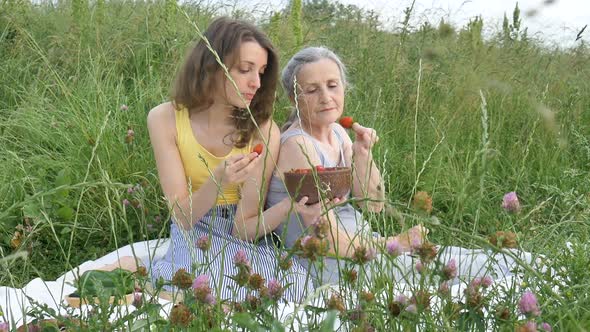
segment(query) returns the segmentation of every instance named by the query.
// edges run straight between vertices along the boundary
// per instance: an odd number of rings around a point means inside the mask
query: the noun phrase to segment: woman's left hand
[[[361,153],[368,154],[371,150],[374,145],[378,142],[379,138],[375,130],[371,128],[361,126],[360,124],[355,122],[351,128],[355,134],[355,141],[353,144],[353,150],[357,153]]]

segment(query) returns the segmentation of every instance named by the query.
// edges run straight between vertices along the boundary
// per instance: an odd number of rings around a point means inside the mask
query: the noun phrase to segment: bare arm
[[[295,136],[287,140],[282,146],[277,169],[282,172],[290,169],[305,168],[311,168],[320,164],[320,159],[312,143],[307,137],[302,135]],[[336,255],[343,257],[351,257],[354,252],[354,248],[360,245],[361,239],[355,234],[349,234],[339,226],[336,214],[330,208],[331,202],[320,202],[320,209],[324,211],[328,209],[328,213],[323,214],[320,222],[328,223],[329,227],[329,233],[327,237],[329,244],[329,254]],[[311,226],[311,223],[307,222],[302,216],[305,226]]]
[[[147,121],[150,139],[154,153],[160,181],[164,194],[172,211],[173,216],[176,223],[186,229],[190,228],[208,212],[216,203],[218,193],[223,185],[222,178],[218,169],[214,170],[214,177],[209,177],[207,181],[197,190],[191,193],[188,186],[184,168],[176,141],[177,136],[175,114],[176,110],[171,103],[164,103],[151,110]]]
[[[372,150],[373,145],[378,141],[378,137],[373,129],[360,126],[358,123],[354,123],[352,128],[356,137],[354,144],[346,134],[343,128],[339,126],[338,130],[342,131],[345,138],[344,150],[347,163],[353,167],[353,181],[352,196],[361,199],[370,199],[362,206],[372,212],[380,212],[383,208],[385,195],[382,176],[373,159]]]
[[[289,216],[289,212],[295,210],[302,214],[304,220],[314,220],[320,217],[320,204],[308,206],[305,205],[307,198],[303,198],[298,202],[293,202],[287,197],[277,204],[266,210],[262,211],[266,198],[269,184],[279,156],[280,142],[280,132],[278,127],[274,121],[270,121],[261,126],[261,130],[267,143],[260,158],[262,159],[254,173],[254,176],[247,180],[242,187],[242,196],[237,208],[237,213],[234,225],[233,235],[244,240],[253,241],[260,237],[265,235],[275,229]],[[256,144],[264,140],[252,142]]]

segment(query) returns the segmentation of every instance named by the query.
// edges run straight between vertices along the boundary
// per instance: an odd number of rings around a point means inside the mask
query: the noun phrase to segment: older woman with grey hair
[[[351,129],[355,137],[354,143],[344,129],[337,121],[344,113],[344,96],[347,85],[346,70],[340,58],[332,51],[323,47],[310,47],[302,50],[292,57],[282,72],[282,84],[290,100],[295,106],[287,122],[282,128],[281,145],[277,167],[270,184],[267,205],[273,206],[289,195],[284,184],[280,170],[314,167],[318,166],[329,167],[345,166],[353,168],[353,182],[351,196],[363,200],[363,208],[373,212],[379,212],[383,209],[384,194],[381,174],[374,162],[371,151],[378,138],[375,130],[354,123]],[[306,258],[300,258],[300,262],[309,268],[318,283],[335,282],[344,263],[339,258],[352,257],[355,248],[362,246],[371,250],[379,242],[384,243],[387,239],[373,236],[368,224],[349,202],[335,205],[321,220],[310,220],[293,213],[276,231],[281,237],[286,247],[293,247],[299,239],[304,238],[314,224],[328,224],[330,233],[326,238],[329,243],[328,258],[324,259],[321,267],[311,264]],[[419,226],[395,238],[403,248],[408,249],[412,241],[421,243],[425,229]],[[345,198],[337,198],[333,203],[338,203]]]
[[[383,209],[384,194],[381,174],[373,159],[372,148],[379,139],[375,130],[353,122],[351,129],[353,140],[338,122],[344,112],[344,99],[347,86],[346,69],[339,57],[330,50],[323,47],[309,47],[300,51],[291,58],[282,72],[282,84],[294,108],[287,122],[282,129],[279,158],[271,181],[267,198],[267,206],[274,206],[289,196],[284,183],[282,171],[293,169],[303,169],[320,166],[325,168],[343,166],[352,168],[352,187],[350,195],[361,203],[361,208],[378,213]],[[399,282],[414,282],[416,258],[406,252],[422,245],[427,229],[418,225],[399,235],[386,238],[372,232],[368,223],[354,207],[342,198],[338,198],[333,201],[323,203],[327,211],[322,218],[313,220],[292,212],[276,230],[286,247],[299,249],[298,261],[309,269],[317,284],[337,283],[346,263],[345,257],[359,259],[355,253],[356,249],[363,248],[366,258],[378,258],[374,263],[364,270],[368,278],[373,270],[385,273]],[[495,278],[509,275],[516,264],[512,254],[507,256],[501,253],[490,253],[480,250],[455,247],[443,247],[438,250],[437,260],[441,263],[455,265],[457,276],[478,277],[489,276]],[[376,255],[376,249],[384,247],[399,254],[392,267],[382,255]],[[328,251],[322,254],[322,246],[318,244],[318,230],[323,230],[327,233],[322,241],[328,241]],[[518,252],[522,254],[521,259],[530,263],[531,254]]]

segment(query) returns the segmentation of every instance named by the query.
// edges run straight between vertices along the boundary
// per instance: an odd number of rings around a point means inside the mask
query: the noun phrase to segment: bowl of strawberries
[[[332,198],[344,197],[350,192],[351,184],[351,167],[329,167],[317,166],[313,168],[303,169],[293,169],[284,173],[284,180],[288,193],[298,202],[302,197],[307,196],[308,200],[306,204],[314,204],[318,202],[321,196],[331,200]]]

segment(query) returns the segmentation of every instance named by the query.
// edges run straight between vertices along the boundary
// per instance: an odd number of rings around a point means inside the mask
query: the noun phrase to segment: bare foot
[[[134,257],[130,256],[124,256],[119,258],[119,260],[111,264],[108,264],[101,267],[95,269],[95,270],[110,271],[115,270],[113,269],[119,268],[133,272],[136,272],[138,268],[138,263]]]
[[[422,225],[418,225],[411,228],[407,231],[399,234],[396,237],[403,251],[411,251],[413,248],[421,246],[424,242],[426,236],[430,231]]]

